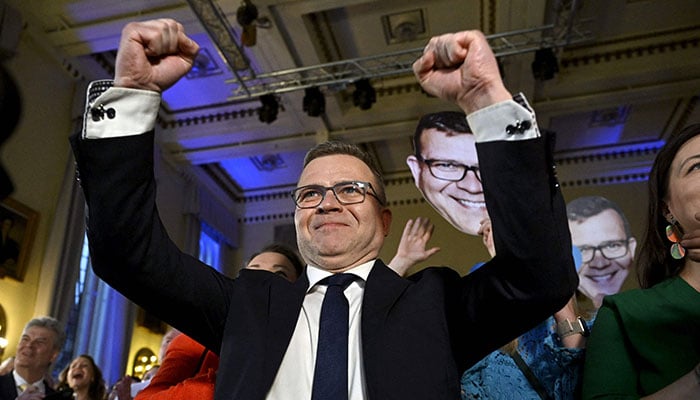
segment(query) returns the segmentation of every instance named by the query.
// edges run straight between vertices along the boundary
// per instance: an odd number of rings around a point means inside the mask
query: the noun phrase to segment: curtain
[[[95,275],[90,266],[87,270],[85,285],[80,302],[80,308],[77,325],[77,333],[73,351],[74,357],[81,354],[88,354],[92,356],[101,370],[107,383],[113,383],[123,376],[127,364],[136,310],[136,306],[113,289]]]
[[[48,246],[42,267],[42,287],[51,285],[51,288],[40,292],[53,294],[48,296],[50,315],[62,322],[65,328],[67,339],[62,352],[55,365],[54,376],[74,358],[81,354],[90,354],[102,371],[107,383],[114,382],[123,375],[126,367],[135,316],[135,306],[94,275],[90,266],[87,266],[83,293],[77,293],[81,300],[76,304],[76,284],[80,278],[81,255],[84,247],[85,227],[85,203],[82,191],[76,179],[75,163],[70,156],[64,177],[64,184],[57,203],[56,214],[48,242]]]

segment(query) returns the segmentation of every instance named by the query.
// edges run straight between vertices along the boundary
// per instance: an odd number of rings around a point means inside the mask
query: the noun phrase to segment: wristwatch
[[[588,337],[590,334],[590,329],[584,318],[579,316],[572,322],[567,319],[558,323],[557,326],[557,333],[560,338],[562,338],[576,334],[580,334],[585,337]]]

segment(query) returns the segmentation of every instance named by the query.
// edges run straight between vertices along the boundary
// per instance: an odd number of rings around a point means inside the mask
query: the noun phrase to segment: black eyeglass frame
[[[431,175],[437,179],[453,182],[458,182],[464,179],[469,171],[473,172],[477,180],[481,183],[480,168],[476,165],[467,165],[456,162],[451,160],[431,159],[425,159],[422,155],[416,154],[416,158],[427,165]],[[451,164],[457,167],[462,168],[462,173],[460,179],[450,179],[436,175],[433,169],[433,164],[437,163],[439,162]]]
[[[613,260],[621,258],[625,256],[629,253],[629,242],[630,238],[626,238],[628,239],[614,240],[605,242],[598,246],[583,246],[579,247],[581,255],[581,263],[588,263],[592,261],[595,257],[596,250],[601,253],[602,257],[608,260]],[[604,248],[612,244],[624,244],[624,248],[625,250],[623,254],[617,256],[611,257],[605,254]],[[589,259],[585,259],[584,255],[584,251],[592,251],[591,255]]]
[[[322,204],[325,199],[327,192],[330,190],[338,202],[343,205],[359,204],[364,202],[367,194],[368,194],[375,198],[381,206],[385,206],[384,202],[380,199],[376,190],[370,182],[362,181],[343,181],[332,186],[312,185],[307,185],[295,188],[290,194],[296,206],[301,209],[308,209],[315,208]],[[321,194],[319,201],[312,206],[308,205],[302,207],[299,203],[296,195],[300,190],[316,188]],[[341,200],[338,196],[336,189],[349,185],[354,185],[361,190],[362,196],[361,200],[349,202]]]

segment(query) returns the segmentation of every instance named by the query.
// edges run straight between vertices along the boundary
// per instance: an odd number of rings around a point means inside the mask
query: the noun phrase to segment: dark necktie
[[[348,302],[343,292],[346,287],[358,277],[352,274],[335,274],[319,282],[328,286],[322,305],[319,329],[319,334],[312,392],[312,400],[341,400],[348,399],[348,336],[349,314]]]

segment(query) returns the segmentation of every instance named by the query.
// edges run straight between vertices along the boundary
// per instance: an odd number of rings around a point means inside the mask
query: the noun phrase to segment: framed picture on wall
[[[38,223],[38,213],[19,202],[11,198],[7,198],[0,203],[0,278],[9,277],[19,281],[23,281],[27,266],[30,253]]]

